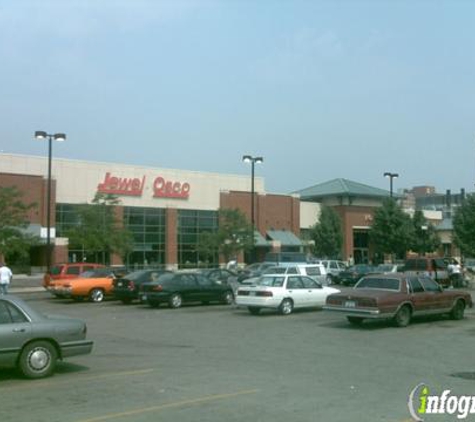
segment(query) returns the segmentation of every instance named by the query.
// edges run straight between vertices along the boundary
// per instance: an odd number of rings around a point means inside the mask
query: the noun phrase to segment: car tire
[[[98,303],[102,302],[104,299],[105,293],[104,295],[104,290],[100,288],[95,288],[91,290],[89,294],[89,298],[91,302]]]
[[[347,320],[348,320],[350,324],[357,326],[361,326],[363,322],[363,318],[359,317],[351,316],[347,316]]]
[[[403,305],[398,311],[394,318],[394,321],[397,327],[404,327],[408,326],[411,320],[412,315],[412,311],[410,307],[406,305]]]
[[[231,305],[234,301],[234,294],[230,291],[228,291],[223,294],[222,302],[227,305]]]
[[[329,274],[326,278],[327,278],[327,285],[329,286],[333,284],[338,284],[336,280],[333,276]]]
[[[460,300],[457,300],[452,309],[450,313],[450,315],[451,319],[456,320],[460,320],[464,318],[465,305],[464,301],[459,299]]]
[[[290,299],[286,298],[285,300],[284,298],[279,307],[279,313],[282,315],[288,315],[292,313],[293,309],[293,301]]]
[[[37,341],[26,345],[21,354],[19,360],[19,368],[24,376],[31,379],[47,377],[51,375],[55,368],[58,355],[55,347],[50,343],[46,341]]]
[[[249,312],[253,315],[258,315],[260,312],[261,308],[252,306],[248,307]]]
[[[173,293],[170,297],[168,302],[171,309],[172,308],[180,308],[182,305],[182,297],[181,295],[177,293]]]

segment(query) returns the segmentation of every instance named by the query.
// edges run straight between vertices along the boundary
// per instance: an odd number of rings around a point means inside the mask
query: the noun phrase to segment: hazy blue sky
[[[475,1],[451,0],[293,1],[275,0],[171,1],[149,0],[0,0],[0,151],[41,156],[47,153],[47,143],[33,140],[33,131],[67,132],[68,142],[54,145],[54,155],[58,157],[236,174],[250,174],[250,167],[241,161],[242,154],[262,155],[266,161],[256,169],[256,174],[265,178],[267,191],[285,193],[340,177],[387,189],[390,182],[382,177],[385,170],[400,173],[395,188],[426,184],[435,185],[439,191],[475,188]]]

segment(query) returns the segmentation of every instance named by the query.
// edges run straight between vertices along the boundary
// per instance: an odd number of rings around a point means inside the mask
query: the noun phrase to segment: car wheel
[[[104,299],[104,292],[102,289],[98,288],[95,288],[90,291],[89,298],[91,302],[98,303],[102,302]]]
[[[234,301],[234,296],[232,292],[228,291],[223,294],[222,302],[223,301],[226,305],[231,305]]]
[[[253,315],[257,315],[259,314],[261,309],[259,307],[255,307],[249,306],[251,307],[248,307],[249,312]]]
[[[327,275],[327,285],[337,284],[335,279],[334,279],[332,275]]]
[[[457,300],[457,301],[452,309],[450,313],[450,317],[455,320],[459,320],[463,319],[464,315],[465,307],[465,303],[461,300]]]
[[[292,313],[293,309],[293,303],[291,299],[284,299],[280,305],[279,307],[279,311],[281,315],[288,315]]]
[[[395,317],[394,320],[397,327],[405,327],[409,324],[411,320],[411,316],[412,312],[410,307],[406,305],[400,308]]]
[[[182,298],[180,294],[176,293],[172,294],[169,300],[169,306],[172,308],[178,308],[182,306]]]
[[[359,326],[362,325],[363,321],[363,318],[360,317],[348,316],[347,319],[350,323],[350,324]]]
[[[24,376],[28,378],[40,378],[50,376],[55,368],[58,355],[54,346],[50,343],[46,341],[39,341],[28,344],[23,350],[20,356],[19,363],[19,367]]]

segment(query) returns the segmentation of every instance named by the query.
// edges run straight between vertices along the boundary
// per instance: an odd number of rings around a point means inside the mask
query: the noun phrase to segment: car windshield
[[[283,286],[285,277],[281,276],[266,276],[259,278],[257,282],[257,285],[261,286],[276,287],[281,287]]]
[[[270,267],[264,270],[264,274],[285,274],[287,269],[284,267]]]
[[[381,277],[379,278],[370,277],[361,279],[355,286],[354,289],[372,289],[385,290],[400,291],[400,280],[395,278],[385,278]]]

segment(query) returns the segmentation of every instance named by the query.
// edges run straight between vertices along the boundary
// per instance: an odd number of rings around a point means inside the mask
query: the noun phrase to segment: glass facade
[[[133,251],[126,258],[125,265],[131,268],[138,268],[151,266],[156,267],[160,267],[165,265],[165,232],[166,226],[165,209],[153,208],[124,207],[124,226],[132,233],[134,240],[134,244]]]
[[[217,254],[215,256],[203,258],[197,250],[199,246],[200,234],[206,232],[215,232],[218,228],[218,213],[214,211],[186,210],[178,210],[177,236],[178,244],[178,264],[180,268],[199,266],[214,266],[218,265],[219,261]]]
[[[165,210],[157,208],[124,207],[123,220],[124,227],[132,233],[134,241],[133,251],[126,258],[124,264],[131,268],[138,268],[150,266],[156,267],[165,265]],[[56,225],[57,237],[68,237],[67,232],[79,223],[79,217],[76,211],[78,205],[64,204],[58,204],[56,208]],[[98,256],[89,253],[77,245],[69,244],[68,258],[69,262],[81,262],[83,261],[110,264],[110,257],[108,253]]]

